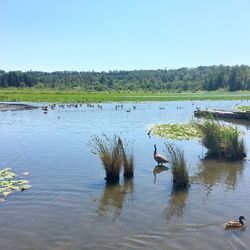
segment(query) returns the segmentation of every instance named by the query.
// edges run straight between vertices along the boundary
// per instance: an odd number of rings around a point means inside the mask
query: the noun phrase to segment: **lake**
[[[40,109],[11,112],[0,112],[0,140],[1,144],[0,157],[0,169],[10,166],[16,173],[31,172],[26,178],[30,181],[32,188],[23,192],[14,193],[7,197],[5,202],[0,203],[1,217],[0,249],[150,249],[247,249],[250,244],[250,236],[248,228],[243,232],[224,230],[223,224],[230,219],[236,219],[243,214],[246,219],[250,220],[250,173],[248,160],[230,163],[216,160],[203,160],[206,150],[198,140],[177,141],[154,137],[149,138],[147,132],[150,125],[157,123],[182,123],[190,121],[196,108],[213,108],[230,109],[240,101],[182,101],[180,102],[157,102],[123,103],[124,108],[115,110],[116,103],[102,103],[103,109],[89,108],[86,104],[76,107],[55,108],[46,114]],[[133,144],[135,159],[135,178],[124,182],[122,174],[119,185],[107,186],[104,179],[105,175],[99,158],[91,152],[92,148],[88,144],[92,136],[104,134],[108,136],[120,135]],[[154,175],[153,171],[156,164],[153,158],[154,144],[158,145],[158,152],[164,154],[164,142],[173,142],[184,150],[191,177],[191,186],[187,192],[172,192],[171,170],[163,171]],[[250,123],[236,124],[244,133],[247,153],[250,159],[250,138],[249,133]],[[239,105],[248,105],[248,101],[242,101]],[[131,112],[125,111],[131,108]]]

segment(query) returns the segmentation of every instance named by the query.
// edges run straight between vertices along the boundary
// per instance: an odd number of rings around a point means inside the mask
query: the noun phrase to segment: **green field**
[[[193,100],[233,100],[250,99],[250,91],[239,91],[235,92],[219,91],[193,92],[195,93],[187,92],[180,93],[152,92],[87,92],[71,90],[67,91],[44,90],[32,89],[0,89],[0,101],[4,102],[7,101],[14,101],[21,102],[19,101],[32,102],[62,102],[66,103],[77,102],[103,102],[140,101],[170,101]]]

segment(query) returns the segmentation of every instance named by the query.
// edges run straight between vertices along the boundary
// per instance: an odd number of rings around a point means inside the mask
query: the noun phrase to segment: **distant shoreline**
[[[0,112],[3,111],[15,111],[28,110],[32,110],[37,108],[39,108],[34,106],[23,104],[14,104],[0,103]]]

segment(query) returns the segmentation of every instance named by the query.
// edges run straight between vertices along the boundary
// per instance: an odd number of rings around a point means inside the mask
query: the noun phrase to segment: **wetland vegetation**
[[[243,140],[241,131],[238,130],[236,126],[230,125],[226,125],[212,119],[206,119],[203,121],[193,122],[197,128],[201,133],[201,138],[202,144],[208,149],[207,156],[213,156],[217,158],[228,160],[235,160],[242,159],[246,157],[244,141]]]
[[[243,111],[249,112],[250,110],[250,106],[235,106],[234,108],[238,110]]]
[[[169,139],[178,140],[187,140],[195,138],[199,138],[201,135],[200,131],[191,123],[187,123],[185,124],[158,124],[152,125],[149,129],[150,133],[157,136],[162,137]]]
[[[121,138],[115,135],[111,139],[104,135],[103,137],[94,136],[90,142],[90,145],[94,147],[93,153],[98,155],[100,158],[104,167],[106,175],[106,182],[115,182],[119,181],[121,169],[123,165],[124,173],[125,178],[133,177],[134,173],[134,157],[132,148],[128,144],[123,142]]]
[[[226,237],[221,222],[231,217],[236,208],[243,214],[247,214],[250,200],[245,197],[245,191],[249,189],[247,183],[249,174],[248,161],[232,161],[230,157],[225,161],[224,156],[219,159],[202,157],[210,151],[201,146],[202,133],[194,124],[185,124],[186,121],[191,121],[196,106],[203,108],[207,106],[229,108],[239,103],[238,101],[200,102],[187,101],[181,102],[100,103],[96,104],[62,104],[50,105],[42,103],[49,108],[45,115],[42,109],[19,112],[0,112],[1,132],[0,139],[6,143],[0,152],[3,167],[10,165],[25,172],[26,164],[32,166],[32,174],[29,178],[33,186],[28,192],[21,193],[10,189],[14,193],[0,205],[3,213],[1,220],[7,231],[0,240],[16,249],[16,242],[6,235],[8,231],[18,238],[19,232],[29,233],[31,228],[36,234],[33,249],[42,243],[50,248],[56,246],[52,243],[58,241],[64,244],[64,240],[57,239],[57,235],[69,237],[69,248],[75,249],[75,239],[92,249],[110,241],[113,248],[119,248],[122,244],[129,249],[138,246],[138,238],[144,248],[158,248],[161,244],[171,248],[171,242],[179,242],[180,235],[183,241],[178,249],[182,249],[187,246],[191,248],[194,243],[198,245],[215,246],[221,249],[228,249],[229,244],[210,240],[216,236],[223,241]],[[160,154],[166,152],[167,163],[156,167],[153,150],[154,144],[158,146]],[[159,136],[152,129],[151,136],[147,136],[149,124],[159,124],[160,131]],[[170,137],[161,137],[164,133],[164,124],[167,120],[173,123],[167,127]],[[244,126],[238,124],[239,130],[243,130],[246,134],[239,134],[239,138],[250,139]],[[203,239],[190,242],[194,231]],[[232,204],[232,195],[236,195],[242,205]],[[40,228],[45,228],[42,238],[39,234]],[[12,181],[24,180],[17,175]],[[85,144],[89,141],[95,156],[91,152],[90,147]],[[228,122],[222,122],[223,128],[228,126]],[[29,184],[21,183],[17,187],[20,191],[20,186]],[[246,105],[248,101],[242,101],[241,105]],[[2,185],[9,185],[4,179]],[[25,241],[22,245],[24,249],[27,245]],[[95,136],[104,133],[108,136]],[[199,120],[202,124],[207,120]],[[18,229],[13,231],[12,225]],[[168,139],[174,144],[169,145]],[[249,239],[243,239],[246,244]],[[120,178],[123,171],[124,178]],[[46,217],[39,216],[46,213]],[[30,218],[36,218],[33,222]]]
[[[0,100],[3,102],[11,101],[12,102],[19,102],[23,101],[28,102],[32,102],[73,103],[85,103],[112,102],[129,102],[152,101],[180,101],[189,100],[193,101],[198,100],[235,100],[250,99],[250,91],[244,91],[230,92],[221,90],[215,91],[205,91],[189,92],[187,91],[179,93],[173,92],[151,91],[110,91],[106,92],[84,91],[75,89],[65,90],[44,89],[26,88],[22,89],[12,88],[0,88]]]
[[[168,158],[171,169],[173,185],[173,189],[175,190],[186,189],[189,187],[189,177],[186,160],[185,161],[184,155],[184,151],[180,149],[176,146],[169,143],[165,143],[165,144],[167,151],[167,158]]]
[[[23,177],[24,176],[28,175],[28,172],[26,172],[18,176],[17,175],[15,172],[13,172],[11,168],[5,168],[0,170],[0,197],[5,197],[15,192],[19,191],[23,191],[32,187],[30,185],[28,180],[24,180]],[[0,198],[0,201],[4,201],[5,200],[4,198]],[[19,179],[14,179],[17,177],[19,177]]]

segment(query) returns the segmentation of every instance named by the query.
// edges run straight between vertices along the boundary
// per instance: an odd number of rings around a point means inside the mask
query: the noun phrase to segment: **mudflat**
[[[3,111],[17,111],[26,110],[30,110],[38,108],[39,107],[23,104],[14,104],[0,103],[0,112]]]

